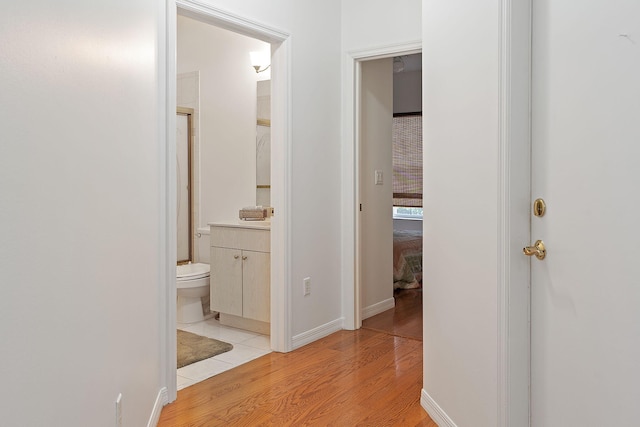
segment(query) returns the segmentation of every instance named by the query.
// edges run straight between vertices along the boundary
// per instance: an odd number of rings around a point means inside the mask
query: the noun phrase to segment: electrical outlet
[[[122,427],[122,395],[120,392],[115,402],[116,410],[116,427]]]
[[[304,296],[310,295],[311,291],[311,278],[309,277],[305,278],[304,278],[303,282],[304,288]]]

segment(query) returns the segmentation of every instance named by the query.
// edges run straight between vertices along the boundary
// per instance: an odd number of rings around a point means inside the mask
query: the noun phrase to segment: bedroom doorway
[[[422,150],[421,53],[401,54],[360,60],[356,99],[358,114],[356,124],[357,143],[356,156],[357,203],[356,236],[356,300],[359,306],[360,324],[355,325],[388,333],[422,340],[422,293],[421,289],[422,241]]]

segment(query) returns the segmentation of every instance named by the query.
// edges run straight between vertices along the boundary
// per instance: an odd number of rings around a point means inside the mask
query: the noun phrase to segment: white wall
[[[425,190],[424,206],[429,218],[424,224],[424,233],[429,242],[424,249],[424,295],[424,390],[431,405],[431,414],[435,403],[458,426],[497,426],[497,344],[498,322],[497,316],[498,232],[498,153],[499,47],[499,1],[466,0],[461,2],[423,2],[423,86]]]
[[[340,2],[336,0],[317,2],[301,2],[292,0],[290,5],[296,16],[291,28],[294,35],[292,42],[292,96],[293,143],[292,210],[292,260],[293,332],[294,336],[342,318],[340,274],[342,260],[340,256],[340,196],[341,180],[338,172],[341,158],[341,111]],[[303,298],[303,277],[312,277],[312,294]]]
[[[161,215],[160,158],[158,88],[164,86],[157,74],[158,23],[164,11],[157,1],[145,0],[76,2],[39,0],[4,4],[0,20],[0,127],[3,133],[0,148],[0,233],[2,240],[0,247],[0,336],[2,342],[0,408],[3,426],[115,426],[115,398],[123,393],[123,426],[146,426],[160,388],[159,288]]]
[[[177,73],[199,72],[200,84],[199,128],[200,156],[200,222],[197,227],[206,227],[209,221],[237,220],[239,208],[256,204],[256,129],[257,81],[270,77],[268,72],[257,74],[250,63],[249,52],[254,51],[270,52],[270,44],[182,16],[178,16],[177,57]]]
[[[392,58],[386,58],[362,63],[361,104],[361,127],[359,172],[360,176],[359,193],[362,210],[359,214],[360,223],[360,280],[362,284],[361,301],[364,319],[393,307],[393,241],[392,204],[393,195],[392,144],[393,86]],[[382,184],[375,184],[375,171],[382,171]]]
[[[421,30],[421,0],[396,0],[392,2],[384,0],[342,0],[342,7],[342,43],[344,51],[348,52],[354,50],[383,47],[395,44],[419,41],[422,37]]]

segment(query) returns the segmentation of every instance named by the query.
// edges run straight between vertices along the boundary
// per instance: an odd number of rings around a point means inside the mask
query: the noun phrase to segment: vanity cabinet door
[[[243,266],[243,317],[264,322],[270,322],[270,253],[242,250]]]
[[[211,310],[238,316],[243,316],[243,266],[242,251],[238,249],[234,249],[215,247],[211,247],[210,302]]]

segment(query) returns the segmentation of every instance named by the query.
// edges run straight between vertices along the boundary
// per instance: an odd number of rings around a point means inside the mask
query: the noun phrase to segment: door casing
[[[527,426],[530,422],[530,310],[530,260],[522,254],[522,250],[531,240],[530,224],[531,188],[531,122],[530,118],[531,96],[531,0],[500,0],[499,31],[499,60],[499,102],[498,241],[498,332],[498,358],[497,417],[499,426]]]

